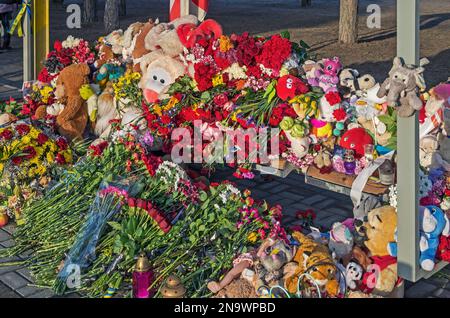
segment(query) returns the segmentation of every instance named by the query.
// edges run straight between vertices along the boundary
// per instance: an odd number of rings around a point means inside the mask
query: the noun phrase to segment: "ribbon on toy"
[[[189,13],[197,13],[197,17],[199,21],[203,21],[206,16],[208,9],[209,4],[207,0],[171,0],[170,3],[169,19],[172,21],[182,16],[182,12],[186,11],[181,9],[184,6],[189,6]]]
[[[357,209],[361,201],[362,196],[362,192],[368,180],[373,173],[387,160],[391,160],[395,152],[396,151],[391,151],[385,155],[381,156],[376,159],[361,171],[353,182],[350,194],[352,201],[354,205],[354,218],[362,218],[365,216],[361,211],[361,209]]]
[[[32,17],[31,10],[31,0],[22,0],[21,7],[15,19],[14,20],[13,24],[9,31],[10,34],[14,34],[15,29],[17,28],[18,35],[19,37],[23,37],[23,32],[22,21],[25,16],[26,12],[27,13],[31,21]]]

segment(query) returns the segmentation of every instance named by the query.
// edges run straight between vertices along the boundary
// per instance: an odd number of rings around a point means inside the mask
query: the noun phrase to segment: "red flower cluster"
[[[255,64],[255,59],[261,50],[262,44],[254,38],[249,36],[248,32],[246,32],[241,35],[232,35],[231,40],[235,42],[236,53],[236,57],[238,62],[241,66],[249,66]]]
[[[56,141],[56,143],[60,150],[63,151],[67,149],[68,148],[68,144],[64,137],[59,137]]]
[[[325,96],[326,99],[331,106],[335,105],[341,102],[343,100],[338,92],[328,92]]]
[[[0,134],[0,138],[6,140],[11,140],[13,136],[13,134],[11,130],[7,129],[3,130]]]
[[[288,117],[297,118],[297,115],[295,111],[290,105],[286,104],[279,104],[273,109],[272,114],[269,120],[269,123],[271,127],[278,127],[278,126],[283,119],[283,118],[287,116]]]
[[[198,89],[201,91],[204,91],[212,87],[212,81],[213,77],[217,74],[217,68],[215,64],[211,63],[207,63],[206,61],[202,61],[202,62],[197,63],[194,65],[195,73],[195,79],[198,85]]]
[[[24,124],[20,124],[15,127],[15,128],[19,134],[19,135],[23,136],[29,133],[30,129],[30,127],[28,125]]]
[[[164,233],[168,233],[170,231],[171,227],[170,221],[166,217],[152,202],[148,201],[142,199],[128,198],[127,203],[130,208],[136,208],[144,210],[148,213],[151,218],[157,223],[160,228]]]
[[[38,138],[37,136],[37,141],[39,145],[42,145],[47,142],[49,138],[48,137],[48,136],[43,133],[39,133]]]
[[[96,145],[90,145],[89,148],[92,152],[91,151],[91,155],[95,157],[96,156],[101,156],[103,152],[108,145],[108,142],[106,141],[102,141],[102,142]]]
[[[290,56],[292,47],[291,46],[291,42],[287,39],[283,38],[279,35],[274,35],[268,40],[264,44],[261,51],[261,54],[256,57],[256,61],[261,64],[265,67],[273,70],[278,73],[282,65],[286,59]]]
[[[346,119],[347,115],[345,110],[341,108],[340,108],[333,111],[333,115],[337,122],[338,121],[344,121]]]

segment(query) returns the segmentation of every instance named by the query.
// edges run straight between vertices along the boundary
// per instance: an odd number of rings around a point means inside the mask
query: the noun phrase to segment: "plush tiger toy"
[[[299,232],[294,232],[292,236],[298,241],[300,245],[298,248],[293,260],[295,263],[291,263],[286,266],[284,276],[285,286],[290,293],[296,293],[297,290],[298,278],[301,274],[306,273],[312,276],[321,289],[321,292],[325,291],[330,296],[336,296],[339,292],[339,284],[336,278],[336,267],[327,247],[314,241],[313,239]]]

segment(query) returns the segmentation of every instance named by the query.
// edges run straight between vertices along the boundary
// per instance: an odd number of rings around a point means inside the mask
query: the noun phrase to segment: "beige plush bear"
[[[198,22],[198,18],[192,15],[181,17],[169,23],[160,23],[154,26],[148,33],[145,38],[145,48],[151,52],[155,51],[160,50],[166,55],[172,57],[178,57],[183,51],[183,46],[179,38],[177,31],[177,27],[184,24],[191,24],[196,25]]]

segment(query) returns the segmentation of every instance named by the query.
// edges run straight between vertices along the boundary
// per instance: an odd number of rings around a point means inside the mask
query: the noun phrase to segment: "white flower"
[[[389,188],[389,202],[392,207],[397,208],[397,189],[396,185],[391,185]]]
[[[67,49],[68,48],[73,48],[78,46],[81,40],[81,39],[73,37],[72,35],[69,35],[66,40],[62,42],[62,47]]]
[[[230,81],[231,80],[247,79],[246,70],[246,66],[242,67],[237,63],[233,63],[231,66],[224,70],[225,73],[228,73]]]

